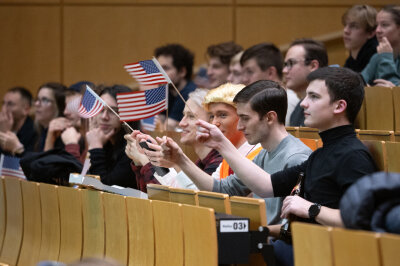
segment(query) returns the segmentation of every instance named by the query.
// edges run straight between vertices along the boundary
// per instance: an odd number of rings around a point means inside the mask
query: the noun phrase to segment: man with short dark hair
[[[157,59],[171,80],[175,85],[185,100],[187,100],[189,93],[196,89],[196,85],[191,81],[194,59],[194,54],[180,44],[169,44],[164,46],[156,48],[154,54]],[[174,88],[170,85],[169,89],[168,104],[168,121],[166,121],[168,130],[175,130],[183,116],[184,103]]]
[[[241,46],[231,41],[232,42],[226,42],[214,45],[210,45],[207,49],[207,54],[206,52],[208,63],[207,70],[207,74],[209,82],[209,87],[212,89],[216,88],[225,83],[226,83],[230,72],[229,67],[232,57],[233,57],[242,50]]]
[[[320,42],[310,39],[298,39],[292,42],[286,54],[283,71],[285,78],[287,88],[294,91],[300,99],[304,99],[308,85],[307,76],[308,74],[317,69],[328,65],[328,56],[324,45]],[[303,110],[300,105],[301,100],[294,109],[291,115],[289,125],[292,126],[304,126],[304,117]]]
[[[36,131],[34,129],[34,124],[29,115],[32,104],[32,95],[28,90],[22,87],[15,87],[8,90],[3,99],[1,112],[0,113],[0,153],[3,152],[9,153],[13,155],[19,155],[26,151],[32,151],[37,137]]]
[[[281,82],[282,77],[283,59],[281,52],[273,43],[261,43],[250,47],[244,51],[240,61],[242,66],[242,81],[244,85],[248,85],[259,80],[271,80],[277,82]],[[291,114],[298,103],[299,99],[291,89],[287,90],[288,106],[287,112],[285,120],[285,124],[288,124]]]
[[[363,81],[359,74],[345,68],[332,68],[326,67],[314,71],[308,75],[309,84],[307,90],[306,96],[301,103],[305,116],[305,125],[319,129],[323,147],[313,152],[307,161],[303,163],[272,174],[268,173],[251,162],[243,158],[235,151],[214,126],[201,122],[198,135],[199,140],[203,141],[206,145],[219,151],[247,187],[262,197],[286,197],[283,204],[281,217],[287,218],[290,213],[311,222],[331,226],[343,226],[339,209],[339,202],[346,189],[362,176],[376,171],[376,166],[367,149],[356,136],[353,124],[362,103],[364,95],[364,88]],[[293,255],[291,246],[278,239],[274,244],[277,260],[283,265],[293,265]],[[305,173],[303,188],[304,192],[303,197],[297,196],[288,196],[296,185],[300,173]],[[278,232],[272,228],[271,233],[277,236]]]

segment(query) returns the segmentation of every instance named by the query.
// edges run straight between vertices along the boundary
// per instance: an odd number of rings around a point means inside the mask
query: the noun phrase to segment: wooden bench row
[[[334,228],[297,222],[292,224],[294,254],[295,266],[339,266],[350,265],[377,266],[395,266],[399,265],[400,257],[399,246],[400,248],[400,236],[386,233],[380,234],[372,232],[357,230],[351,230],[340,228]]]
[[[2,177],[0,181],[0,261],[9,265],[35,265],[40,261],[47,260],[67,263],[88,257],[104,257],[113,258],[123,265],[218,265],[218,258],[217,237],[214,210],[207,208],[154,200],[139,199],[96,191],[66,187],[60,187],[52,185],[32,182],[6,177]]]

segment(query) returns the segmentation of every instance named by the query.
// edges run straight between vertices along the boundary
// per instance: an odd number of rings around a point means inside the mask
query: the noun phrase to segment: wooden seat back
[[[6,217],[6,225],[2,248],[0,256],[0,261],[12,265],[16,265],[19,255],[22,242],[23,232],[23,212],[22,193],[20,181],[19,179],[8,177],[4,177],[4,187],[6,199],[6,208],[7,212]]]
[[[386,166],[386,156],[385,143],[384,141],[372,140],[362,140],[363,144],[367,147],[375,162],[377,166],[380,171],[386,171],[387,167]]]
[[[116,260],[123,265],[127,265],[128,261],[128,238],[127,217],[126,210],[125,197],[120,195],[112,194],[108,193],[104,193],[103,196],[104,213],[105,221],[105,256]]]
[[[184,241],[184,265],[202,266],[203,265],[218,265],[218,246],[215,217],[213,209],[187,205],[181,205],[183,221]]]
[[[223,213],[227,214],[231,214],[231,207],[228,194],[219,193],[204,191],[198,191],[198,196],[199,206],[211,208],[213,208],[215,212]]]
[[[155,245],[154,238],[154,233],[153,216],[151,200],[141,199],[130,197],[126,198],[128,220],[129,242],[129,265],[135,265],[152,266],[155,262],[155,253],[154,249]]]
[[[58,193],[60,212],[60,225],[61,231],[59,261],[65,263],[69,263],[80,260],[82,255],[83,235],[83,230],[82,225],[83,221],[82,216],[81,190],[63,186],[59,186],[58,189]]]
[[[320,137],[319,132],[319,130],[315,128],[305,127],[299,127],[299,138],[317,139],[321,138]]]
[[[387,171],[390,172],[395,172],[400,173],[400,142],[387,142],[385,143],[386,153],[386,161]]]
[[[378,245],[378,234],[371,232],[362,231],[350,230],[339,228],[333,228],[331,233],[332,237],[332,243],[335,265],[352,265],[375,266],[380,266],[380,257]]]
[[[360,140],[371,140],[390,141],[394,141],[395,139],[394,133],[393,131],[383,130],[356,130],[357,134]]]
[[[180,208],[181,204],[173,203],[170,202],[153,200],[152,203],[154,224],[155,242],[155,266],[168,265],[174,265],[178,266],[184,264],[184,254],[183,231],[182,216]]]
[[[40,193],[41,211],[41,219],[42,223],[41,232],[41,241],[39,257],[39,261],[46,260],[57,261],[59,256],[60,246],[60,218],[58,197],[57,192],[58,186],[42,183],[40,183],[39,189]]]
[[[400,236],[392,234],[386,233],[385,234],[381,234],[379,238],[379,244],[382,262],[382,266],[394,266],[399,265],[400,257],[399,249],[400,245]]]
[[[38,183],[25,181],[26,182],[21,182],[22,193],[23,197],[24,228],[23,240],[19,257],[18,261],[18,265],[24,266],[25,265],[35,265],[38,261],[41,242],[41,223],[42,225],[41,216],[41,211],[39,185]]]
[[[331,232],[332,228],[323,226],[310,224],[306,223],[294,222],[291,226],[293,240],[293,244],[294,260],[296,266],[332,266],[334,265],[330,232]]]
[[[170,197],[170,201],[173,202],[185,204],[194,205],[198,205],[198,196],[196,191],[189,189],[178,188],[174,188],[170,187],[169,190]]]
[[[366,116],[366,129],[371,130],[394,130],[394,111],[393,96],[392,89],[388,87],[365,87],[365,94]]]
[[[152,184],[147,184],[147,190],[148,198],[154,200],[170,201],[170,196],[169,187],[164,185]]]
[[[87,190],[85,189],[81,191],[82,205],[83,227],[83,239],[82,254],[82,258],[91,257],[95,257],[100,258],[104,257],[105,251],[105,225],[103,203],[103,192],[96,191],[92,190]]]

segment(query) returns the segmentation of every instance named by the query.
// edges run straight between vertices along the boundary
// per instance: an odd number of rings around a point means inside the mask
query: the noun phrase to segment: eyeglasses
[[[294,59],[290,59],[283,63],[284,69],[285,67],[289,70],[295,65],[301,62],[304,62],[306,65],[308,61],[309,63],[309,60],[307,59],[300,59],[298,60]]]
[[[35,101],[35,103],[38,103],[42,105],[49,105],[54,101],[50,99],[45,97],[41,97],[43,98],[37,98]]]

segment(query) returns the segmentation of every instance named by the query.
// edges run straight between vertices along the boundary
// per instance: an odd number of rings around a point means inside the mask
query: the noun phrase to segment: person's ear
[[[264,116],[264,121],[268,123],[272,122],[277,119],[277,115],[276,112],[272,111],[267,112]]]
[[[335,106],[334,113],[337,114],[344,113],[346,111],[347,107],[347,102],[345,100],[341,99],[342,100],[339,100],[335,102]]]
[[[316,59],[312,60],[311,61],[309,64],[309,65],[311,68],[311,72],[314,71],[319,68],[319,64],[318,60],[314,60]]]
[[[269,66],[271,67],[268,67],[266,71],[267,73],[268,79],[273,80],[274,80],[278,77],[277,70],[274,66]]]

